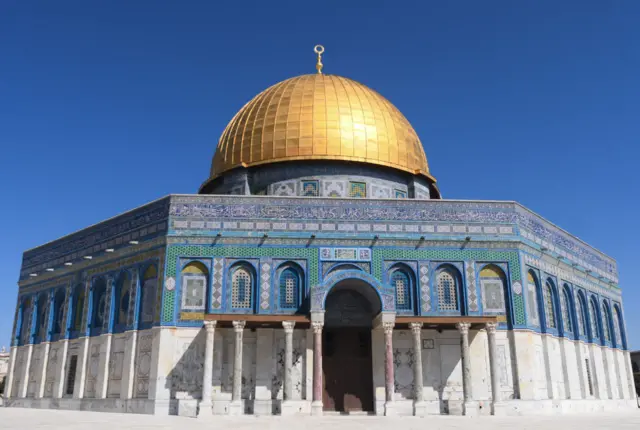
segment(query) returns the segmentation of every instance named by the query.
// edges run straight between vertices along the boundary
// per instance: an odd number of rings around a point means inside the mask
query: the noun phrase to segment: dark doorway
[[[327,298],[325,308],[325,326],[323,338],[323,404],[325,410],[346,413],[360,411],[372,412],[374,408],[372,361],[371,356],[371,330],[373,318],[380,311],[380,304],[375,292],[369,291],[371,287],[359,281],[344,281],[335,287]]]

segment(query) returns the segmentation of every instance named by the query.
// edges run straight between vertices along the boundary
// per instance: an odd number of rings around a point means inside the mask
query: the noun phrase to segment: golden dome
[[[339,160],[382,165],[425,176],[435,182],[430,175],[425,152],[415,131],[399,110],[380,94],[358,82],[343,77],[318,73],[295,77],[276,84],[257,95],[242,108],[229,123],[221,136],[212,164],[210,180],[238,166],[247,167],[276,162],[302,160]]]

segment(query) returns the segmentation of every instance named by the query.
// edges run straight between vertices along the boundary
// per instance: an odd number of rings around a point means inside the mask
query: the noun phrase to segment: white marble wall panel
[[[108,376],[107,397],[117,398],[121,395],[124,361],[126,339],[127,335],[124,332],[119,334],[113,335],[112,340],[111,351],[108,364],[109,367]]]
[[[37,390],[40,384],[40,380],[42,372],[43,358],[44,349],[44,344],[33,345],[33,350],[29,370],[27,392],[27,397],[31,398],[36,397]]]
[[[56,383],[56,379],[60,373],[59,369],[62,362],[62,342],[55,342],[50,345],[49,357],[46,371],[43,397],[48,398],[53,397],[54,389]]]
[[[137,352],[135,362],[134,397],[137,398],[148,398],[151,372],[151,360],[153,341],[153,335],[152,330],[146,330],[138,333]]]
[[[84,396],[86,398],[96,398],[98,393],[98,376],[100,373],[101,356],[104,339],[103,335],[89,338],[89,354],[88,358],[86,376]]]

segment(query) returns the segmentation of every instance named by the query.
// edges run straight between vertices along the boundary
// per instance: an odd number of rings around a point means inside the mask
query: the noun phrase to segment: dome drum
[[[201,193],[208,194],[230,194],[317,197],[400,198],[430,199],[439,197],[438,190],[423,177],[395,169],[358,163],[351,163],[340,161],[327,161],[310,160],[303,162],[284,162],[268,164],[245,168],[236,168],[202,186]]]

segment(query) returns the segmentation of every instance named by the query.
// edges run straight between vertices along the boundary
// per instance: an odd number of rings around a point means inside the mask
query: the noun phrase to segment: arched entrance
[[[375,290],[364,281],[357,279],[346,279],[336,284],[327,296],[325,304],[325,323],[323,333],[323,404],[326,411],[350,412],[361,411],[372,412],[374,408],[374,398],[372,365],[371,332],[373,319],[381,310],[381,302]]]

